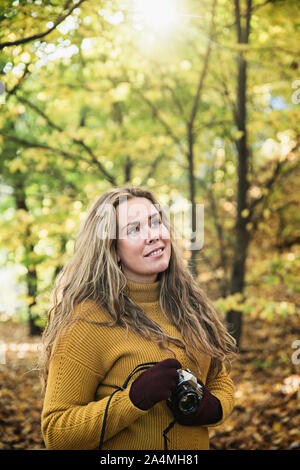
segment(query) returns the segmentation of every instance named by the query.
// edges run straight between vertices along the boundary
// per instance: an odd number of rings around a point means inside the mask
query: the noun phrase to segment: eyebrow
[[[148,217],[149,221],[150,220],[156,217],[157,216],[161,217],[161,211],[158,212],[153,214]],[[137,224],[141,221],[138,220],[137,221],[133,221],[129,223],[125,226],[122,229],[122,231],[128,227],[128,226]]]

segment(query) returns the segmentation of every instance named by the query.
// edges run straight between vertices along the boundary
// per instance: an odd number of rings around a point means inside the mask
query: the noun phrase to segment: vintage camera
[[[203,389],[201,385],[197,382],[197,378],[193,375],[189,369],[181,370],[183,369],[178,369],[179,377],[179,382],[177,387],[168,400],[168,406],[175,411],[179,411],[185,415],[189,415],[195,413],[197,409],[199,403],[203,396]]]

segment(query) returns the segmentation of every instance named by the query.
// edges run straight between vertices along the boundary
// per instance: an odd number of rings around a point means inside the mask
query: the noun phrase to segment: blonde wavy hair
[[[175,242],[174,229],[153,193],[149,190],[128,185],[120,188],[113,188],[96,199],[89,211],[76,239],[74,253],[57,278],[52,294],[52,305],[48,312],[48,320],[42,338],[43,343],[41,376],[44,393],[46,386],[51,356],[54,352],[54,343],[66,326],[74,321],[73,316],[75,306],[90,298],[106,308],[111,318],[110,326],[119,325],[156,342],[163,348],[170,349],[169,344],[175,344],[184,349],[197,366],[196,355],[201,352],[210,356],[214,373],[218,374],[224,364],[229,372],[236,350],[235,340],[228,332],[215,308],[190,272],[183,257],[182,249]],[[116,223],[116,208],[124,197],[128,199],[135,197],[148,198],[156,207],[160,207],[163,222],[170,232],[171,252],[168,268],[159,274],[161,285],[159,301],[162,311],[181,333],[184,341],[166,335],[159,325],[147,317],[143,310],[130,299],[126,286],[126,279],[117,261],[117,238],[111,235]],[[84,315],[74,319],[85,320]]]

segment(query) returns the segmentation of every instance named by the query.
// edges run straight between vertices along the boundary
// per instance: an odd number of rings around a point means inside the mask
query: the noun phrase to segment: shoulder
[[[88,299],[76,305],[69,320],[61,330],[57,338],[56,344],[53,352],[56,354],[62,354],[80,362],[84,357],[84,362],[88,362],[94,355],[99,353],[105,343],[105,339],[107,335],[108,324],[111,322],[111,318],[107,310],[96,301]]]
[[[108,322],[112,320],[106,308],[98,301],[94,299],[86,299],[81,302],[75,305],[71,321],[77,320],[79,319],[91,321],[98,323],[99,322]]]

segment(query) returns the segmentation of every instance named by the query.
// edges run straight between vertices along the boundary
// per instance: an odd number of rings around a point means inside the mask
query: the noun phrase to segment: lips
[[[159,246],[161,247],[158,247],[154,249],[153,249],[148,253],[144,256],[147,257],[148,257],[152,254],[154,256],[156,255],[154,254],[159,254],[164,250],[164,246]]]

